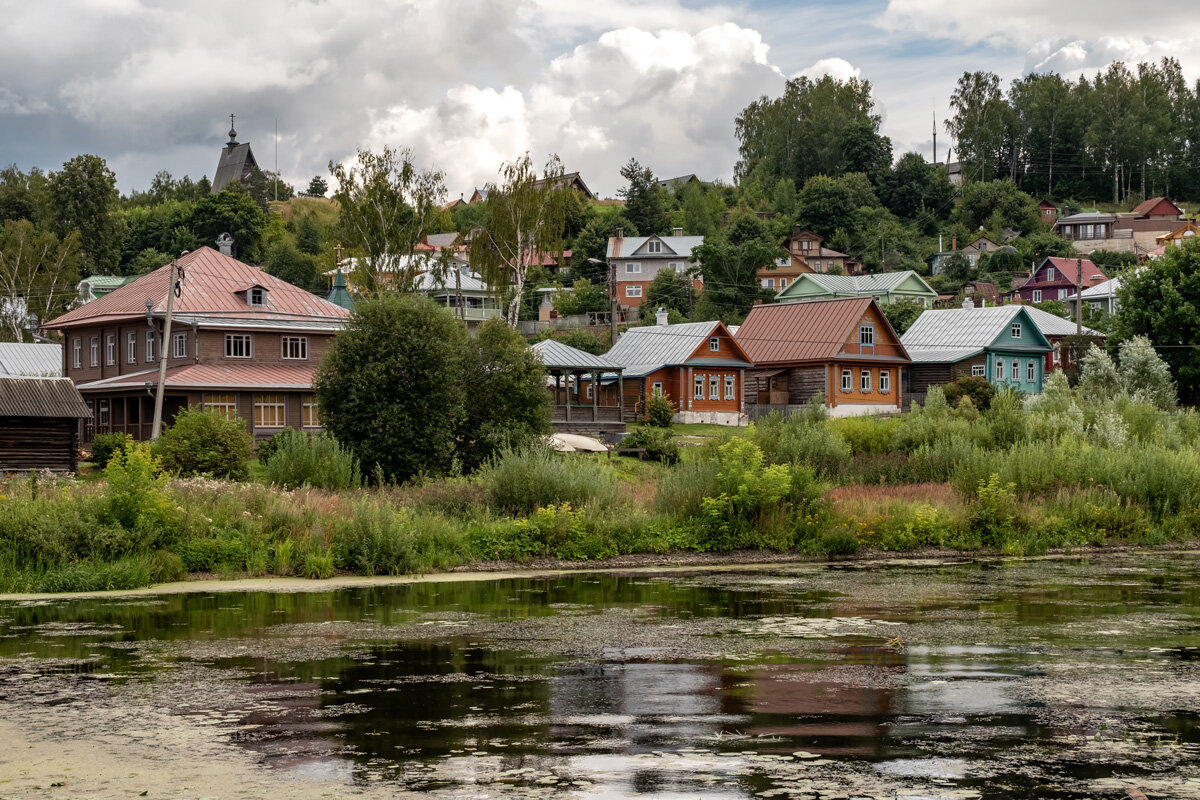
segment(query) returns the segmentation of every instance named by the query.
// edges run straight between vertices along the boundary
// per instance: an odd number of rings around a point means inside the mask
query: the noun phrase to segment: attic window
[[[1056,279],[1056,270],[1053,266],[1047,269],[1046,280],[1048,281],[1052,281]]]
[[[1012,323],[1010,331],[1010,337],[1014,339],[1020,339],[1022,331],[1021,327],[1021,323]]]
[[[251,287],[247,293],[247,304],[250,306],[264,306],[266,302],[266,290],[261,287]]]
[[[658,241],[651,241],[647,243],[647,253],[662,253],[662,242]]]
[[[711,337],[709,340],[709,347],[711,352],[720,352],[720,341],[719,337]]]

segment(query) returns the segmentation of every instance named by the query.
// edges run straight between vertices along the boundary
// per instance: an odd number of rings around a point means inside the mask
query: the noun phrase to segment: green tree
[[[258,263],[262,254],[262,241],[267,223],[267,216],[238,182],[233,181],[218,193],[206,196],[197,202],[193,216],[192,229],[203,244],[213,246],[220,233],[228,232],[234,239],[237,258],[250,263]]]
[[[932,220],[945,219],[951,211],[954,190],[944,170],[927,163],[919,153],[906,153],[883,179],[879,191],[879,195],[884,204],[893,214],[906,219],[915,219],[923,215]]]
[[[295,225],[296,244],[300,252],[315,256],[321,252],[322,232],[321,227],[312,213],[308,213],[300,216]]]
[[[0,229],[0,329],[7,340],[21,342],[32,337],[29,324],[44,322],[66,311],[68,305],[76,296],[76,285],[79,279],[80,244],[78,231],[71,231],[63,240],[50,231],[38,231],[28,219],[5,221]]]
[[[959,158],[963,165],[964,176],[970,180],[991,181],[1003,172],[1011,155],[1008,136],[1011,126],[1011,110],[1000,91],[998,75],[990,72],[965,72],[960,78],[950,101],[953,114],[946,122],[946,128],[954,138]]]
[[[1075,257],[1079,255],[1071,243],[1050,231],[1045,229],[1041,229],[1015,239],[1012,244],[1018,252],[1022,268],[1027,268],[1033,265],[1038,265],[1048,257]],[[992,265],[991,269],[1000,269]],[[993,259],[999,255],[994,253]]]
[[[1156,352],[1151,342],[1146,336],[1138,335],[1121,342],[1119,349],[1119,373],[1126,391],[1134,398],[1144,400],[1163,411],[1175,410],[1177,403],[1177,393],[1168,365]]]
[[[961,201],[951,218],[973,232],[982,228],[997,238],[1007,226],[1025,235],[1044,228],[1037,202],[1030,196],[1022,191],[1009,179],[969,183],[963,188]]]
[[[783,249],[759,239],[751,239],[738,246],[721,237],[711,237],[693,250],[691,260],[699,264],[699,271],[703,277],[704,289],[697,301],[695,315],[702,319],[716,318],[729,322],[743,318],[757,299],[769,299],[773,294],[762,287],[756,270],[772,264],[776,258],[784,255]]]
[[[668,226],[663,189],[655,179],[653,174],[649,168],[644,168],[633,157],[619,172],[629,183],[617,193],[625,202],[623,213],[643,236],[648,235],[665,233]]]
[[[707,236],[715,234],[720,227],[725,207],[720,192],[712,188],[698,185],[689,185],[682,188],[683,198],[681,205],[683,213],[683,226],[689,235]],[[790,197],[785,198],[789,209],[787,213],[791,213],[795,203],[795,193],[794,184],[787,182],[791,189]],[[780,188],[781,193],[786,196],[786,189]]]
[[[549,432],[549,396],[545,382],[545,367],[521,335],[498,320],[489,320],[481,325],[474,336],[469,338],[463,356],[461,381],[468,389],[464,395],[464,412],[458,434],[458,452],[462,465],[468,469],[476,468],[505,448],[518,448]]]
[[[553,297],[553,306],[560,315],[567,316],[607,311],[610,304],[608,291],[606,286],[595,284],[585,278],[581,278],[574,281],[570,291],[560,291]]]
[[[50,175],[49,186],[55,222],[55,231],[61,239],[74,230],[79,231],[81,252],[80,269],[85,275],[98,274],[112,274],[118,266],[126,230],[123,219],[119,213],[119,195],[114,174],[102,158],[92,155],[80,155],[64,163],[59,171]]]
[[[645,298],[642,304],[643,314],[654,314],[659,307],[677,311],[682,317],[690,317],[695,306],[695,293],[693,277],[689,274],[665,268],[658,271],[647,288]]]
[[[330,161],[329,168],[338,187],[333,196],[339,207],[343,242],[360,256],[354,275],[361,289],[368,294],[379,293],[384,287],[384,269],[391,269],[391,287],[402,292],[411,291],[419,274],[419,266],[414,260],[404,260],[430,231],[431,221],[439,215],[445,196],[444,175],[441,171],[416,169],[409,149],[396,150],[386,146],[379,154],[359,149],[356,163],[350,167]]]
[[[306,194],[313,197],[324,197],[328,191],[328,184],[322,176],[316,175],[311,180],[306,190]]]
[[[549,254],[562,259],[564,231],[564,207],[571,189],[562,184],[563,166],[557,156],[552,156],[545,167],[543,176],[540,180],[527,152],[515,161],[505,163],[501,169],[502,183],[487,185],[487,226],[474,230],[470,243],[470,262],[482,275],[490,287],[501,296],[511,294],[506,312],[506,322],[515,329],[520,318],[524,292],[531,268],[540,262],[539,256]]]
[[[40,227],[49,227],[54,219],[54,213],[49,186],[49,178],[40,170],[35,168],[24,174],[15,164],[0,170],[0,222],[11,220],[25,219]]]
[[[840,227],[844,225],[856,208],[848,189],[835,179],[819,174],[807,181],[798,196],[798,212],[799,224],[826,238],[830,237]]]
[[[314,257],[297,249],[290,241],[283,239],[272,245],[268,250],[264,266],[266,272],[291,284],[309,291],[318,291],[323,288],[325,279],[318,272]]]
[[[926,308],[920,301],[909,299],[903,299],[895,302],[881,304],[880,309],[897,334],[902,335],[912,325]]]
[[[185,477],[204,474],[214,477],[241,480],[246,477],[248,459],[251,453],[252,439],[243,420],[239,418],[229,419],[214,411],[199,411],[185,408],[177,414],[173,422],[153,445],[154,452],[166,471]]]
[[[463,395],[463,361],[468,345],[465,329],[443,308],[424,296],[383,294],[360,301],[345,328],[334,340],[316,375],[315,389],[325,429],[357,455],[365,476],[381,475],[386,481],[403,482],[419,475],[441,475],[450,469],[462,423]]]
[[[131,275],[139,275],[148,273],[170,262],[174,256],[151,248],[146,248],[139,253],[128,265],[126,272]]]

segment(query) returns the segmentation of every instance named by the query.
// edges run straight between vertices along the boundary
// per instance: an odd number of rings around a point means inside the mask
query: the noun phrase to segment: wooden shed
[[[66,378],[0,377],[0,473],[47,469],[57,472],[75,472],[77,467],[77,451],[80,420],[91,416],[91,412],[72,382]]]

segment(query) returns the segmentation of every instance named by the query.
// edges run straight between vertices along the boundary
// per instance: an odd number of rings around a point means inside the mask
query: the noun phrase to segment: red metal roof
[[[1072,286],[1076,285],[1077,261],[1081,261],[1083,288],[1089,288],[1109,279],[1090,259],[1077,259],[1066,257],[1048,257],[1047,261],[1059,271]],[[1041,265],[1045,267],[1045,262]],[[1032,278],[1036,276],[1036,271]]]
[[[230,390],[241,389],[307,389],[311,387],[316,369],[316,364],[280,365],[239,364],[235,365],[201,363],[168,368],[166,376],[166,385],[171,388],[180,389],[192,388]],[[79,384],[80,391],[88,391],[142,388],[148,383],[157,383],[158,369],[150,369],[139,372]]]
[[[738,330],[734,338],[755,365],[824,360],[836,358],[848,339],[854,334],[862,317],[875,302],[870,296],[754,306]],[[899,343],[899,338],[889,327],[891,340],[907,361],[907,354]],[[880,339],[879,344],[891,344]]]
[[[347,317],[350,312],[334,304],[209,247],[202,247],[177,260],[184,274],[181,293],[174,303],[174,312],[246,320],[330,321]],[[166,265],[128,284],[46,323],[43,327],[57,329],[145,316],[148,299],[155,314],[165,313],[171,265]],[[245,291],[253,285],[267,289],[265,306],[247,306]]]

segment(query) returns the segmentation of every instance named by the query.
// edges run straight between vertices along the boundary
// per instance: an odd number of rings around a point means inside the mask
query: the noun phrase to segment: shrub
[[[703,459],[684,462],[666,472],[659,481],[655,497],[655,508],[659,513],[685,519],[698,517],[702,514],[704,498],[718,495],[721,491],[718,476],[719,466],[716,460]]]
[[[640,448],[645,450],[644,455],[647,459],[668,464],[676,464],[680,458],[679,448],[667,427],[653,427],[647,424],[625,437],[621,442],[621,448]]]
[[[970,519],[971,528],[980,538],[984,545],[1001,548],[1023,528],[1017,505],[1014,484],[1002,484],[998,474],[993,473],[987,480],[981,480],[976,488],[977,501],[973,508]]]
[[[831,420],[828,424],[848,445],[853,455],[891,453],[895,445],[895,435],[902,423],[900,418],[895,417],[883,419],[872,416],[856,416]]]
[[[230,420],[213,411],[202,412],[184,408],[177,416],[173,424],[165,430],[155,445],[155,451],[167,471],[184,477],[202,474],[242,481],[247,475],[247,461],[251,453],[252,439],[243,420],[236,418]]]
[[[605,507],[614,502],[617,494],[616,477],[601,463],[582,456],[565,457],[544,447],[532,447],[519,450],[505,450],[490,462],[481,476],[481,482],[486,487],[491,504],[500,511],[516,514],[529,514],[538,508],[566,503],[576,508],[587,506]]]
[[[1006,386],[993,400],[990,408],[985,417],[992,446],[1000,448],[1008,448],[1025,438],[1027,431],[1027,421],[1019,392]]]
[[[664,395],[652,394],[647,399],[645,405],[645,419],[648,425],[660,428],[669,428],[672,424],[675,412],[674,407],[669,398]]]
[[[822,408],[820,415],[807,408],[786,417],[773,412],[748,429],[748,436],[759,448],[768,462],[772,464],[809,463],[819,472],[825,474],[835,474],[844,470],[850,459],[850,448],[837,432],[825,421]]]
[[[125,433],[115,432],[114,433],[98,434],[94,437],[91,446],[91,460],[97,468],[102,469],[107,465],[114,453],[124,449],[127,443],[132,441],[132,437]]]
[[[266,464],[266,477],[270,483],[291,489],[304,485],[331,490],[344,490],[360,487],[361,481],[357,459],[329,435],[323,433],[310,436],[294,430],[280,441]]]
[[[791,475],[787,466],[778,464],[767,466],[762,451],[753,442],[739,437],[720,447],[718,457],[717,487],[721,492],[715,496],[705,498],[702,503],[702,511],[711,549],[728,549],[747,544],[745,535],[751,532],[768,533],[770,526],[766,516],[787,512],[780,506],[791,491]]]
[[[105,517],[128,531],[140,531],[148,534],[165,529],[173,519],[173,504],[165,489],[167,476],[160,473],[159,466],[148,445],[139,443],[132,443],[113,455],[104,472],[106,485],[105,500]]]
[[[273,435],[269,438],[258,443],[257,448],[257,453],[260,463],[266,464],[284,441],[290,438],[296,431],[291,428],[284,428]]]
[[[942,387],[945,399],[951,407],[958,407],[962,398],[969,397],[978,411],[986,411],[997,393],[995,386],[984,377],[962,376]]]

